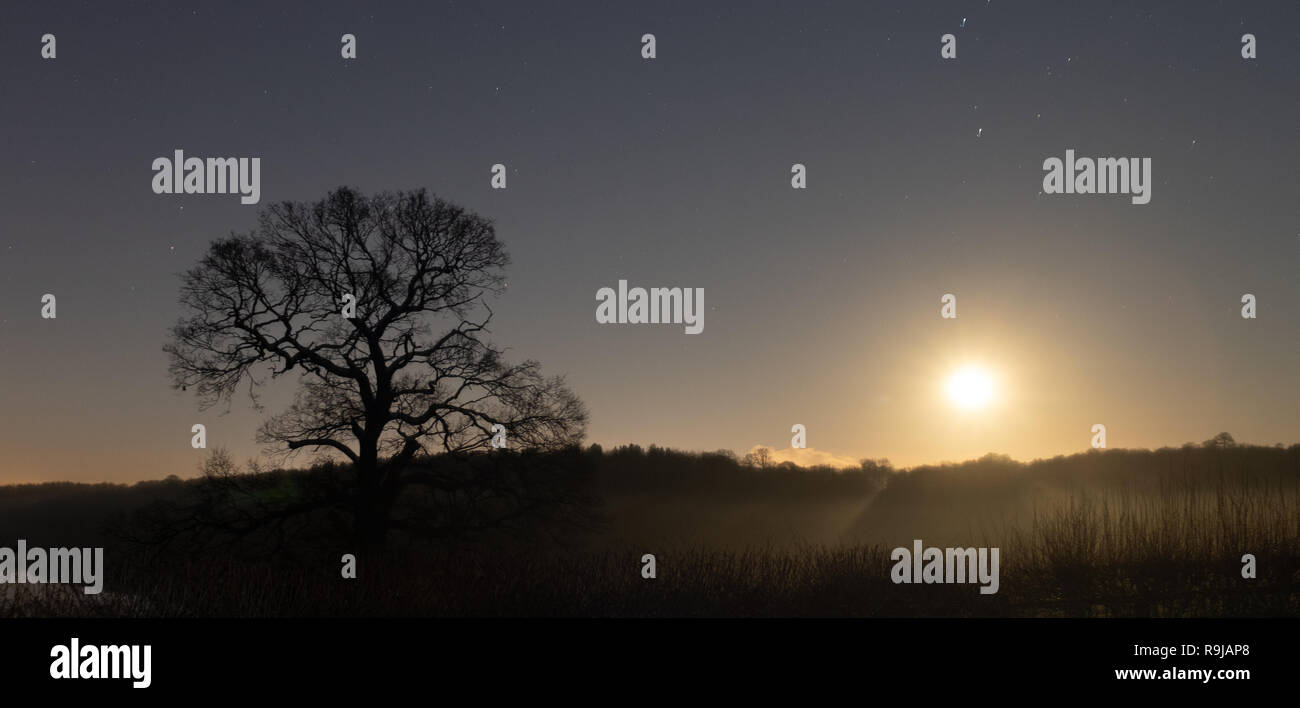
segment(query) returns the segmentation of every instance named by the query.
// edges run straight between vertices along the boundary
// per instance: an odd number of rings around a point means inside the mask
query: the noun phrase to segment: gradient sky
[[[903,466],[1001,452],[1023,459],[1086,450],[1094,423],[1105,423],[1110,447],[1156,447],[1203,440],[1222,430],[1254,443],[1300,442],[1300,220],[1300,4],[1278,3],[1062,3],[1058,2],[305,3],[291,8],[253,3],[8,5],[0,14],[0,73],[5,104],[0,155],[0,481],[123,480],[194,474],[201,453],[190,448],[190,425],[206,423],[209,444],[253,457],[259,415],[238,399],[228,414],[198,411],[192,395],[170,390],[162,346],[179,314],[177,274],[195,264],[212,239],[252,227],[258,209],[227,195],[153,195],[151,160],[169,155],[262,157],[262,202],[317,199],[341,184],[372,191],[423,187],[492,219],[512,256],[507,293],[496,302],[495,340],[567,377],[592,411],[589,441],[745,451],[756,445],[788,448],[793,423],[807,425],[809,447],[840,458],[886,457]],[[1153,158],[1152,203],[1132,206],[1127,197],[1040,195],[1043,160],[1072,148],[1082,155]],[[680,325],[597,325],[595,292],[624,278],[633,285],[705,288],[705,332],[687,336]],[[980,362],[999,379],[995,406],[962,413],[942,399],[943,378],[962,362]],[[490,190],[490,165],[507,164],[509,189]],[[808,189],[790,189],[790,164],[808,165]],[[958,36],[958,59],[940,59],[940,35]],[[357,35],[359,59],[339,57],[341,34]],[[58,295],[58,319],[40,319],[40,296]],[[958,319],[938,317],[943,293],[958,296]],[[40,36],[57,35],[58,59],[40,59]],[[640,58],[640,35],[657,35],[658,59]],[[1258,36],[1258,59],[1240,58],[1242,33]],[[1258,319],[1240,318],[1240,296],[1257,295]]]

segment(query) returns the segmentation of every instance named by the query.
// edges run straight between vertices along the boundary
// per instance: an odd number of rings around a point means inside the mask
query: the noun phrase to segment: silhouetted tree
[[[762,469],[766,469],[774,465],[774,461],[770,450],[765,447],[758,447],[745,455],[743,462],[746,466],[755,467]]]
[[[364,547],[382,545],[391,526],[394,501],[404,486],[419,485],[450,496],[484,482],[462,472],[444,477],[410,463],[434,452],[459,454],[489,449],[497,424],[504,427],[508,448],[548,451],[579,443],[585,432],[586,409],[559,377],[544,378],[536,361],[507,364],[502,351],[483,338],[493,314],[485,299],[502,291],[508,257],[490,221],[420,190],[367,196],[342,187],[315,203],[277,203],[263,210],[255,230],[215,241],[197,266],[184,274],[179,301],[188,313],[175,326],[166,348],[174,387],[194,391],[204,408],[229,399],[245,384],[256,406],[258,387],[268,378],[298,374],[300,385],[294,404],[264,422],[257,439],[285,451],[323,449],[346,457],[356,473],[349,493],[356,537]],[[355,316],[344,317],[344,306],[355,299]]]
[[[1236,444],[1235,440],[1231,434],[1227,432],[1222,432],[1208,440],[1204,441],[1203,446],[1207,448],[1225,448],[1232,447]]]

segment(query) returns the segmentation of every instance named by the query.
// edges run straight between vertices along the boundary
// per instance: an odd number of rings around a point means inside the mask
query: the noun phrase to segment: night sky
[[[190,448],[191,424],[207,424],[208,445],[255,457],[259,414],[238,398],[230,410],[199,411],[192,394],[170,389],[162,346],[179,315],[177,275],[196,264],[212,239],[253,228],[258,208],[278,200],[311,201],[344,184],[369,192],[423,187],[492,219],[512,258],[508,289],[494,304],[493,340],[567,378],[592,411],[588,442],[713,449],[789,448],[793,423],[808,427],[804,462],[886,457],[903,466],[1004,452],[1021,460],[1087,450],[1093,423],[1107,425],[1109,447],[1175,446],[1229,430],[1240,442],[1300,442],[1300,173],[1300,3],[1130,3],[964,2],[397,3],[9,4],[0,14],[3,148],[0,152],[0,481],[124,480],[193,475],[203,452]],[[237,195],[154,195],[151,162],[178,149],[193,157],[261,157],[261,205],[242,206]],[[1042,195],[1043,161],[1070,149],[1082,156],[1152,158],[1151,203],[1134,206],[1126,195]],[[687,336],[680,325],[598,325],[595,292],[622,279],[635,286],[705,288],[705,331]],[[977,412],[954,409],[941,391],[952,368],[974,361],[997,380],[996,402]],[[40,318],[42,293],[58,296],[57,320]],[[808,166],[807,190],[791,189],[791,164]],[[508,189],[490,188],[492,164],[507,165]],[[267,414],[281,409],[292,380],[266,398]],[[1241,58],[1241,34],[1256,34],[1258,58]],[[57,35],[57,59],[41,59],[42,34]],[[943,294],[957,295],[957,319],[939,317]],[[940,58],[942,34],[957,36],[957,59]],[[358,58],[340,57],[342,34],[356,34]],[[1242,294],[1257,296],[1258,318],[1241,318]],[[641,58],[642,34],[656,35],[657,58]]]

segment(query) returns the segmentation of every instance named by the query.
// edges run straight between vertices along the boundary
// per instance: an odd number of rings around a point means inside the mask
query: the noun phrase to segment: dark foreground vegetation
[[[106,546],[106,592],[87,597],[77,588],[0,586],[0,616],[109,615],[150,616],[721,616],[1294,616],[1300,613],[1300,447],[1239,446],[1223,435],[1203,444],[1157,450],[1107,450],[1024,463],[993,455],[970,462],[897,471],[881,460],[845,470],[775,466],[725,453],[691,454],[655,448],[571,449],[536,459],[505,453],[471,471],[447,460],[422,460],[433,475],[496,474],[501,494],[463,501],[425,490],[399,505],[398,519],[425,513],[423,521],[394,531],[383,556],[359,558],[357,580],[340,578],[341,555],[355,552],[338,509],[244,532],[237,526],[186,538],[174,524],[208,515],[225,523],[234,517],[221,512],[292,508],[303,497],[325,491],[346,468],[325,464],[307,470],[237,471],[218,454],[201,477],[122,485],[42,484],[0,488],[0,545]],[[929,546],[1000,547],[1000,592],[982,596],[975,584],[897,585],[890,581],[890,551],[917,538]],[[656,555],[656,578],[642,578],[642,555]],[[540,473],[528,483],[507,472],[522,465]],[[1256,558],[1255,578],[1241,577],[1245,553]],[[220,496],[237,481],[242,503]]]

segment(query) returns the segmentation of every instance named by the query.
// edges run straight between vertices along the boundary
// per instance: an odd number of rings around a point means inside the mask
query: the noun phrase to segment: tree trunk
[[[358,544],[363,552],[370,553],[382,550],[386,541],[390,523],[390,506],[381,495],[368,493],[364,490],[358,495],[355,524],[355,531]]]
[[[357,492],[355,502],[354,532],[361,551],[369,555],[382,550],[387,538],[390,525],[391,499],[380,483],[380,473],[377,450],[378,441],[366,438],[360,441],[360,453],[356,464]]]

